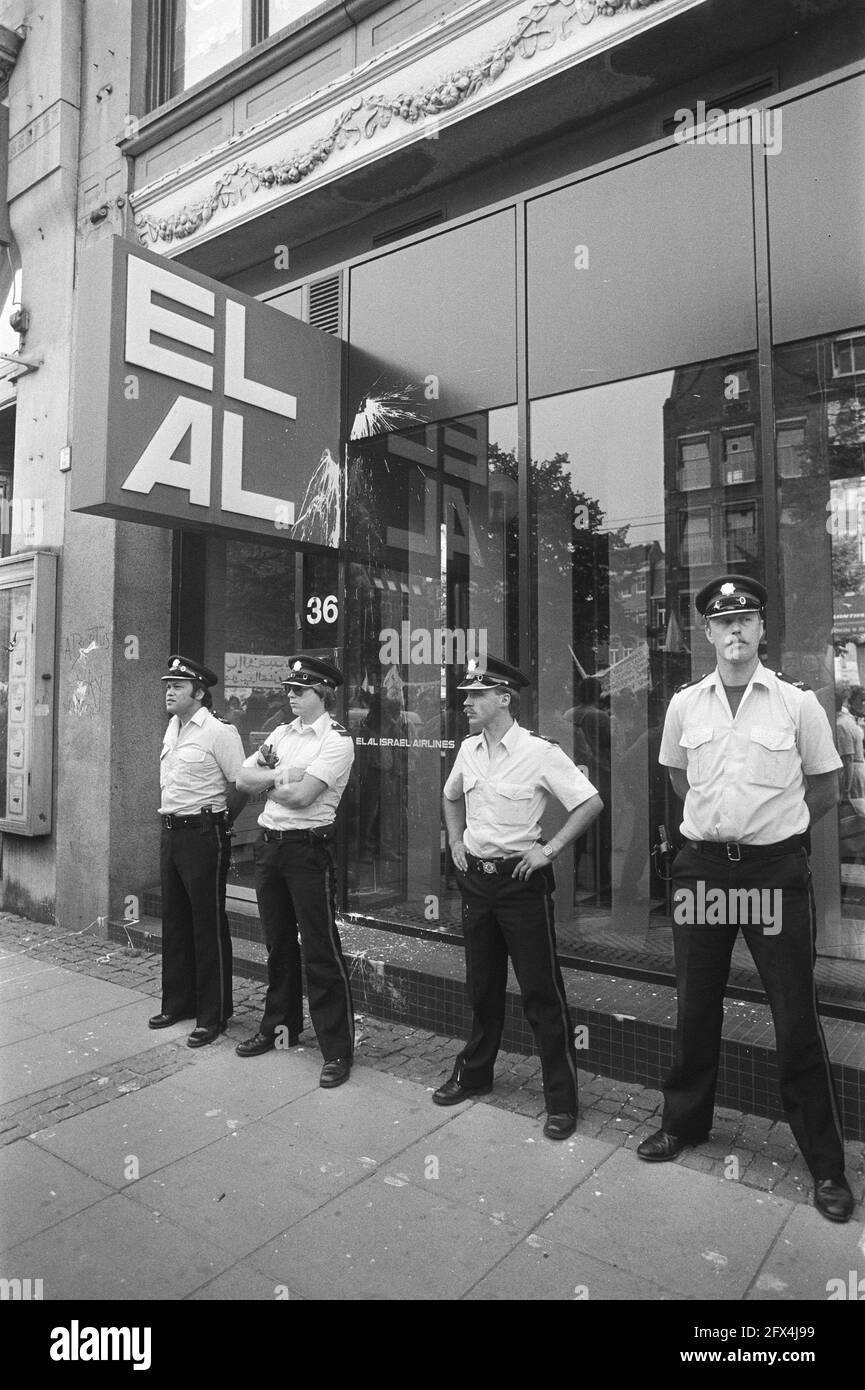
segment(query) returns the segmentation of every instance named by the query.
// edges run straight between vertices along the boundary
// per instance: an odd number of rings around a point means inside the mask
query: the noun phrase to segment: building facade
[[[466,654],[501,654],[533,677],[524,721],[558,740],[602,792],[605,814],[556,864],[560,948],[566,963],[619,976],[671,979],[670,902],[657,842],[677,828],[681,809],[656,761],[664,710],[673,688],[709,668],[711,653],[693,609],[694,594],[718,571],[757,576],[769,587],[766,660],[814,688],[832,720],[840,685],[865,683],[865,259],[863,253],[865,26],[859,5],[830,0],[546,0],[529,8],[503,0],[158,1],[32,7],[23,0],[0,14],[21,45],[8,77],[10,258],[31,326],[11,354],[42,359],[9,386],[0,431],[19,527],[8,550],[57,554],[51,833],[5,834],[0,903],[78,929],[98,919],[136,922],[157,879],[156,756],[163,718],[158,677],[169,650],[189,651],[220,673],[222,705],[251,750],[282,717],[281,680],[296,650],[334,657],[347,675],[343,713],[358,750],[340,827],[344,915],[406,940],[459,941],[459,900],[440,824],[440,789],[464,732],[455,674]],[[162,443],[162,469],[120,503],[91,491],[95,453],[84,422],[110,387],[81,267],[115,235],[182,273],[295,319],[340,343],[337,429],[253,448],[251,418],[220,396],[219,419],[247,419],[236,487],[267,502],[253,525],[229,498],[226,436],[207,453],[210,511],[195,496],[195,429]],[[814,847],[823,994],[849,1015],[865,1008],[865,815],[847,801],[818,827]],[[147,302],[175,313],[147,339],[159,381],[172,376],[164,352],[180,353],[184,400],[209,401],[201,364],[230,358],[219,323],[166,285]],[[296,399],[298,430],[311,388],[296,361],[257,347],[249,309],[241,380]],[[253,803],[238,823],[229,893],[238,913],[252,911]],[[133,454],[144,459],[158,426],[142,407],[122,417]],[[757,989],[747,955],[737,949],[738,982]]]

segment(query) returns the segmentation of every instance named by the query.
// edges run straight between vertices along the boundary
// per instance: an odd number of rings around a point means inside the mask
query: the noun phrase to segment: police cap
[[[333,690],[343,684],[343,677],[338,668],[331,663],[321,659],[303,655],[289,657],[290,675],[282,680],[285,689],[304,689],[317,686],[324,686]]]
[[[744,575],[726,575],[712,580],[699,591],[694,600],[698,613],[706,619],[736,612],[763,612],[767,598],[767,591],[760,582]]]
[[[168,659],[168,668],[161,680],[190,680],[206,688],[214,687],[219,681],[219,677],[211,670],[198,661],[183,656],[179,654],[172,654]]]
[[[471,659],[467,664],[464,676],[456,689],[464,691],[480,691],[502,687],[516,692],[528,686],[530,682],[519,669],[497,658],[488,657],[485,664],[478,659]]]

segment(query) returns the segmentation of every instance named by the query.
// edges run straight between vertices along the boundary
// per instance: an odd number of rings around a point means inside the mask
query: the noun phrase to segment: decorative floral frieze
[[[597,16],[613,16],[620,12],[651,7],[662,0],[540,0],[528,14],[519,18],[512,33],[483,58],[460,68],[424,90],[390,96],[372,95],[356,98],[340,112],[327,136],[315,140],[307,149],[264,164],[250,159],[240,159],[220,174],[209,192],[203,197],[166,216],[136,215],[134,222],[141,243],[170,242],[193,235],[220,209],[228,209],[263,188],[300,183],[327,162],[333,152],[369,139],[396,120],[411,124],[449,112],[483,89],[497,82],[515,58],[530,60],[570,35],[576,24],[587,25]]]

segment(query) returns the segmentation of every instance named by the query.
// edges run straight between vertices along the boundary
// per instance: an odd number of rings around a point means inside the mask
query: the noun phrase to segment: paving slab
[[[37,1048],[30,1038],[4,1046],[0,1055],[0,1103],[30,1094],[128,1057],[153,1046],[156,1035],[146,1029],[147,1010],[152,1008],[152,1001],[144,1003],[134,991],[123,991],[134,1001],[105,1012],[100,1001],[106,988],[116,990],[123,987],[111,986],[101,981],[91,980],[90,985],[94,990],[94,1007],[75,1022],[52,1031],[43,1031]],[[72,974],[73,981],[82,978]]]
[[[223,1045],[206,1047],[195,1054],[194,1063],[175,1079],[181,1090],[231,1110],[231,1114],[250,1120],[270,1113],[307,1093],[317,1090],[322,1062],[317,1047],[300,1047],[284,1051],[275,1050],[255,1058],[243,1059],[237,1057],[233,1046],[226,1046],[223,1038]]]
[[[126,1187],[128,1197],[166,1215],[199,1237],[221,1244],[238,1258],[271,1240],[351,1186],[366,1179],[375,1168],[354,1155],[338,1151],[333,1142],[305,1136],[302,1142],[291,1141],[282,1126],[259,1121]]]
[[[473,1301],[681,1301],[682,1295],[672,1293],[660,1286],[579,1251],[544,1240],[539,1234],[533,1234],[525,1240],[475,1286],[465,1297]]]
[[[538,1122],[480,1103],[475,1103],[430,1135],[383,1166],[382,1175],[394,1183],[410,1183],[481,1214],[508,1223],[522,1234],[528,1232],[614,1151],[612,1145],[578,1136],[566,1141],[544,1140]]]
[[[75,972],[66,970],[49,962],[36,959],[32,954],[25,952],[7,952],[0,955],[0,1000],[4,1005],[10,1000],[27,996],[55,986],[63,976],[79,978]]]
[[[140,993],[127,987],[65,971],[65,978],[35,994],[27,994],[10,1001],[3,1000],[4,1011],[26,1024],[39,1023],[42,1032],[52,1033],[72,1024],[142,1000]]]
[[[4,1011],[0,1021],[0,1048],[30,1038],[34,1038],[42,1034],[44,1030],[38,1022],[28,1024],[13,1016],[11,1012],[11,1006],[5,1002],[0,990],[0,1007]],[[2,1065],[2,1055],[0,1055],[0,1065]]]
[[[59,1156],[83,1172],[119,1190],[129,1184],[130,1159],[135,1159],[139,1179],[230,1134],[247,1121],[224,1106],[216,1107],[206,1098],[196,1098],[178,1087],[176,1078],[170,1077],[141,1091],[132,1092],[106,1105],[37,1131],[30,1139],[41,1148]]]
[[[255,1266],[290,1288],[296,1288],[304,1298],[330,1300],[458,1300],[513,1249],[519,1238],[514,1228],[444,1200],[412,1186],[395,1187],[387,1183],[384,1175],[374,1174],[366,1181],[342,1194],[252,1256]]]
[[[251,1262],[244,1260],[187,1296],[187,1301],[303,1301],[301,1295],[284,1284],[278,1284],[268,1275],[256,1269]]]
[[[865,1301],[865,1236],[861,1220],[844,1223],[829,1223],[813,1206],[797,1205],[768,1254],[746,1298],[755,1301],[850,1301],[852,1288],[858,1288],[858,1301]]]
[[[95,1068],[81,1059],[78,1049],[69,1046],[68,1041],[60,1036],[43,1034],[35,1044],[30,1038],[7,1044],[0,1053],[0,1105],[51,1087]]]
[[[418,1084],[365,1068],[343,1086],[330,1090],[314,1089],[268,1117],[270,1123],[285,1122],[287,1135],[301,1139],[316,1136],[334,1143],[343,1151],[349,1143],[352,1152],[374,1159],[379,1164],[445,1125],[453,1116],[447,1109],[432,1104],[428,1090]]]
[[[72,1166],[26,1139],[0,1150],[0,1187],[3,1197],[0,1207],[0,1248],[4,1249],[49,1228],[72,1214],[88,1207],[112,1193],[109,1187],[85,1175]],[[25,1270],[16,1277],[27,1277]]]
[[[43,1279],[44,1300],[65,1300],[171,1300],[180,1299],[220,1275],[235,1260],[222,1246],[192,1239],[187,1230],[117,1193],[5,1251],[2,1259],[9,1269],[25,1271],[27,1277]]]
[[[558,1207],[542,1231],[545,1240],[566,1244],[683,1297],[710,1299],[742,1299],[758,1272],[767,1250],[794,1208],[788,1201],[670,1163],[653,1165],[640,1162],[630,1151],[620,1149],[613,1153],[590,1182],[584,1183]]]

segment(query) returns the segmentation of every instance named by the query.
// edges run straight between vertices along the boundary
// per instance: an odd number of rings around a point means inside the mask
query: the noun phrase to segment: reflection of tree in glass
[[[608,641],[611,627],[627,621],[624,611],[618,608],[616,594],[611,592],[611,571],[616,572],[615,552],[627,549],[627,525],[613,530],[602,531],[605,513],[599,501],[574,487],[569,454],[558,452],[551,458],[531,462],[530,554],[536,558],[539,603],[548,607],[547,632],[561,629],[562,598],[561,581],[574,591],[574,637],[593,646]],[[516,456],[492,443],[489,448],[490,470],[517,480],[518,472]],[[509,527],[509,541],[516,559],[516,518],[512,533]]]
[[[270,546],[251,543],[234,543],[226,546],[225,559],[225,649],[231,651],[291,652],[294,639],[294,555]]]
[[[859,543],[855,537],[835,539],[832,545],[832,571],[833,589],[837,600],[842,600],[851,594],[861,594],[865,580],[865,565],[859,559]]]

